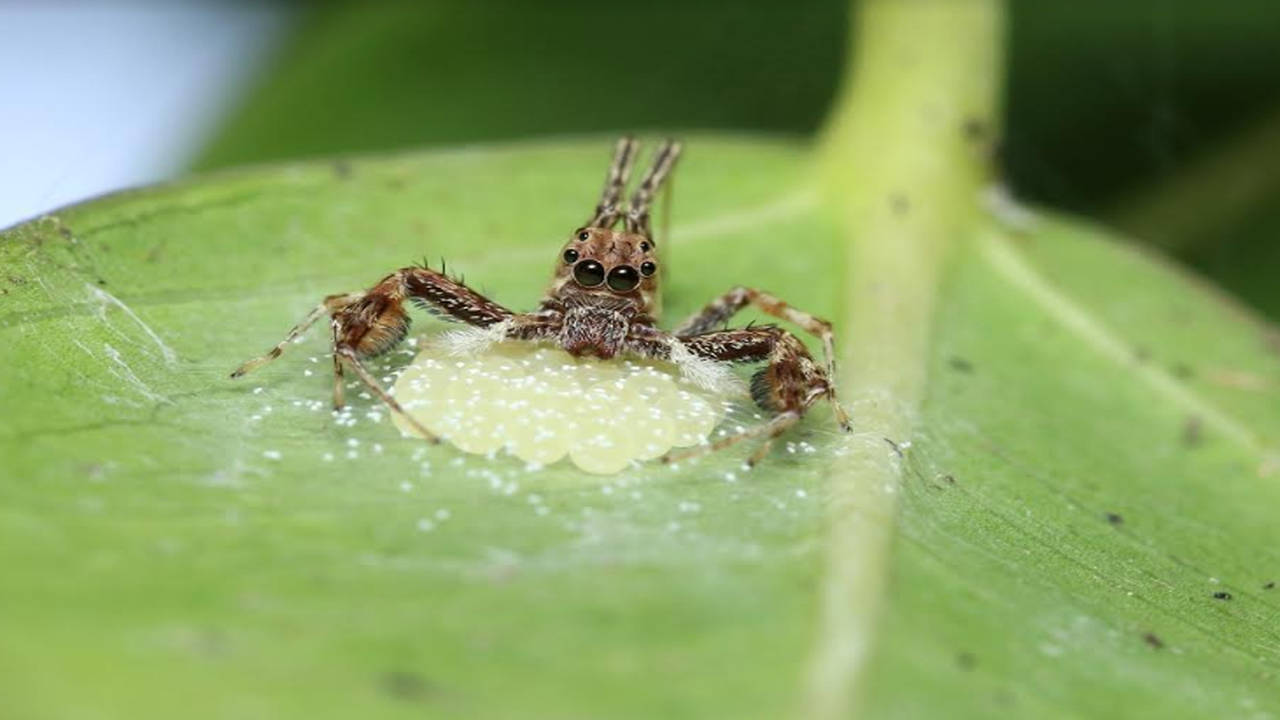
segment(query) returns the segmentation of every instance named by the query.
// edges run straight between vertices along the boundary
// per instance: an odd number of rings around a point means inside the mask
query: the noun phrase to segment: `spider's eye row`
[[[591,287],[599,285],[605,280],[605,273],[604,268],[599,262],[592,260],[585,260],[574,266],[574,277],[579,284],[586,287]]]
[[[590,239],[591,235],[589,231],[585,230],[580,230],[577,234],[577,240],[581,241],[585,241]]]
[[[607,281],[610,288],[616,291],[623,292],[629,291],[633,289],[639,284],[640,280],[639,276],[635,268],[625,265],[620,265],[612,269],[608,274]]]
[[[656,271],[656,264],[650,261],[646,261],[640,265],[640,272],[645,276],[652,276]]]
[[[579,254],[576,250],[569,248],[564,251],[563,257],[566,264],[571,264],[575,262],[579,259]]]

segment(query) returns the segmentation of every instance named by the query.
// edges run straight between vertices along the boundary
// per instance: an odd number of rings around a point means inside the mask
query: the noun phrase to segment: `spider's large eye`
[[[579,284],[586,287],[593,287],[601,284],[605,278],[605,272],[603,267],[600,263],[593,260],[586,260],[577,264],[574,268],[574,277]]]
[[[581,241],[585,241],[590,239],[591,235],[589,231],[585,230],[580,230],[577,234],[577,240]]]
[[[656,264],[650,261],[646,261],[640,265],[640,272],[645,276],[652,276],[656,271]]]
[[[609,287],[616,291],[623,292],[629,291],[633,289],[639,284],[640,278],[635,268],[625,265],[614,267],[609,273],[607,279]]]
[[[579,259],[579,253],[571,248],[565,250],[563,254],[564,262],[567,264],[572,264]]]

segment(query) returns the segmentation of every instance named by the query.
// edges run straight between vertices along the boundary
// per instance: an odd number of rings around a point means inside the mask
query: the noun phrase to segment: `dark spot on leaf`
[[[1266,344],[1270,351],[1280,356],[1280,332],[1271,332],[1266,335],[1265,340]]]
[[[104,279],[100,278],[96,280],[97,285],[103,286],[107,285],[107,281]]]
[[[1269,581],[1261,587],[1265,590],[1271,590],[1275,588],[1277,584],[1275,581]]]
[[[408,701],[423,701],[431,694],[431,684],[419,674],[406,671],[391,671],[384,674],[381,678],[381,686],[384,692],[397,699]]]
[[[1143,635],[1144,642],[1153,649],[1162,649],[1164,645],[1163,641],[1158,636],[1152,632],[1148,632]]]
[[[971,142],[980,142],[987,136],[987,125],[983,119],[975,117],[969,117],[964,119],[962,126],[962,131],[965,138]]]
[[[899,459],[903,459],[904,457],[903,453],[899,445],[890,438],[885,437],[884,439],[886,443],[890,446]]]
[[[971,652],[960,652],[956,658],[957,665],[962,670],[969,671],[975,668],[977,663],[976,657]]]
[[[894,214],[900,216],[906,215],[910,210],[910,201],[908,197],[903,194],[896,193],[890,196],[890,206]]]
[[[1199,416],[1193,415],[1188,417],[1184,424],[1182,435],[1182,441],[1185,446],[1192,447],[1199,445],[1202,439],[1202,422]]]
[[[1232,599],[1231,593],[1224,591],[1215,591],[1212,596],[1214,599],[1227,601]]]
[[[333,163],[332,168],[335,176],[341,180],[345,180],[351,177],[352,173],[352,169],[350,163],[345,160],[338,160]]]
[[[1172,374],[1179,379],[1188,380],[1194,376],[1194,372],[1192,368],[1184,363],[1177,363],[1171,367]]]
[[[1104,517],[1108,523],[1114,526],[1118,526],[1124,524],[1124,519],[1122,515],[1112,512],[1107,512]]]
[[[948,484],[953,485],[957,482],[956,481],[953,475],[949,474],[945,474],[942,479]]]
[[[973,364],[968,360],[958,356],[951,356],[948,360],[948,365],[954,370],[959,372],[970,373],[973,371]]]
[[[1137,362],[1144,363],[1150,359],[1151,354],[1149,349],[1144,346],[1138,346],[1134,348],[1134,357]]]

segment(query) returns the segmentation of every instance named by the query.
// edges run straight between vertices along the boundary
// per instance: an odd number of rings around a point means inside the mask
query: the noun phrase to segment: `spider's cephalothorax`
[[[658,265],[650,219],[653,200],[681,154],[678,142],[663,142],[629,202],[622,202],[636,153],[636,141],[626,137],[618,142],[599,203],[587,224],[574,230],[560,250],[550,289],[534,313],[514,313],[440,272],[421,266],[406,267],[390,274],[368,290],[328,296],[272,350],[235,370],[234,379],[278,357],[286,346],[326,313],[331,316],[335,408],[343,407],[343,369],[349,366],[382,401],[428,439],[439,440],[410,416],[364,367],[362,360],[388,351],[406,336],[410,321],[404,304],[407,299],[442,317],[480,329],[474,337],[482,343],[512,339],[551,343],[576,356],[592,355],[604,358],[625,355],[673,361],[695,380],[707,378],[707,367],[716,363],[764,363],[752,378],[751,395],[757,404],[775,415],[761,426],[684,453],[681,457],[723,448],[747,437],[763,436],[764,441],[748,462],[758,462],[774,439],[797,421],[819,398],[829,398],[841,428],[849,429],[849,419],[836,400],[833,359],[833,336],[830,323],[793,308],[770,294],[746,287],[734,287],[670,332],[657,329]],[[778,319],[789,321],[822,340],[825,363],[819,366],[796,336],[776,326],[721,329],[734,314],[749,304]]]

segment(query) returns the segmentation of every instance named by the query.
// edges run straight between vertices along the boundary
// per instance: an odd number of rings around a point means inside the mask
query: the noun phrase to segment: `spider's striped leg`
[[[739,311],[750,305],[771,316],[794,324],[820,340],[823,346],[825,368],[829,389],[826,394],[831,402],[836,419],[843,430],[850,431],[850,418],[837,399],[834,379],[836,375],[834,341],[834,335],[830,322],[794,307],[770,293],[738,285],[708,304],[700,311],[684,321],[673,333],[678,337],[690,337],[706,333],[724,325]]]
[[[610,228],[615,224],[622,210],[620,204],[621,198],[630,174],[635,157],[637,144],[634,138],[627,136],[620,139],[616,146],[614,156],[607,174],[601,197],[594,214],[586,226],[591,227]]]
[[[440,442],[440,438],[426,428],[414,417],[405,411],[398,401],[390,393],[385,390],[364,366],[355,350],[349,346],[341,345],[336,347],[334,352],[335,362],[335,377],[339,383],[341,379],[341,362],[345,361],[370,390],[374,392],[393,414],[397,415],[407,422],[418,433],[429,442],[436,444]]]
[[[799,421],[800,413],[789,411],[775,416],[762,425],[743,432],[728,435],[711,443],[669,452],[660,458],[663,463],[672,463],[698,457],[731,447],[739,442],[756,437],[765,436],[761,443],[746,461],[749,466],[753,466],[763,459],[771,447],[773,440]]]
[[[340,411],[345,407],[344,392],[344,373],[342,361],[336,350],[340,341],[340,324],[336,318],[331,322],[332,330],[332,346],[335,350],[332,355],[334,381],[333,386],[333,406],[335,411]]]
[[[231,373],[231,378],[238,378],[276,359],[281,356],[285,347],[303,334],[322,316],[327,312],[335,312],[339,309],[359,299],[364,293],[356,292],[328,296],[305,317],[287,333],[286,337],[264,355],[248,360]]]
[[[405,300],[411,300],[442,317],[480,327],[489,327],[505,321],[513,315],[510,311],[444,274],[424,267],[415,266],[401,269],[385,277],[356,300],[346,305],[333,314],[333,341],[335,384],[335,407],[342,407],[341,386],[344,364],[350,367],[393,413],[401,417],[432,443],[439,439],[404,410],[397,400],[379,384],[363,365],[362,358],[376,357],[398,345],[407,334],[410,322],[405,305]]]
[[[381,387],[363,365],[362,358],[376,357],[398,345],[408,333],[410,321],[404,301],[410,300],[447,319],[485,328],[498,325],[513,317],[510,311],[443,273],[424,267],[405,267],[388,275],[366,291],[329,296],[289,333],[283,341],[265,355],[247,362],[233,373],[231,377],[238,377],[280,356],[285,345],[297,337],[327,311],[331,314],[334,380],[333,397],[335,410],[344,407],[344,369],[348,365],[392,412],[402,417],[425,437],[434,442],[439,440],[404,410],[391,394]]]
[[[764,443],[749,457],[748,464],[755,464],[765,455],[772,440],[796,423],[819,397],[832,395],[834,388],[824,369],[814,361],[798,337],[776,326],[710,332],[675,340],[696,357],[724,362],[766,362],[765,366],[754,374],[751,385],[752,398],[758,406],[776,414],[760,427],[720,439],[708,445],[669,453],[661,459],[666,462],[693,457],[725,448],[749,438],[764,436]]]
[[[673,140],[665,140],[658,150],[651,166],[632,196],[625,219],[626,232],[638,233],[653,240],[650,217],[651,209],[654,197],[674,167],[681,153],[681,144]]]

